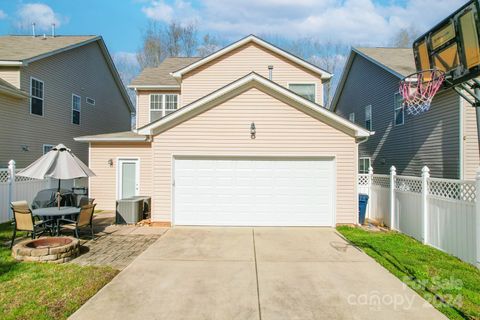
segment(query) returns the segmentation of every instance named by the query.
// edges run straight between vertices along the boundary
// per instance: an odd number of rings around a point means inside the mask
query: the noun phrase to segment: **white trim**
[[[121,188],[122,176],[121,163],[126,162],[135,162],[136,167],[135,170],[136,177],[135,178],[135,195],[138,196],[140,192],[140,158],[136,157],[117,157],[116,160],[116,175],[117,179],[116,184],[116,200],[122,199],[121,198],[121,194],[123,190]]]
[[[394,127],[399,126],[401,126],[405,124],[405,107],[402,105],[401,107],[397,108],[396,104],[397,100],[397,96],[401,96],[400,92],[396,92],[395,94],[394,92],[394,105],[393,103],[394,111],[394,118],[393,116]],[[396,111],[398,110],[401,109],[402,111],[402,123],[398,124],[397,125],[396,116]]]
[[[123,141],[140,142],[147,142],[147,136],[137,137],[113,138],[91,137],[87,136],[85,137],[76,137],[75,136],[74,141],[81,142],[114,142],[119,141],[119,142]]]
[[[30,114],[35,116],[44,117],[45,115],[45,86],[44,81],[41,80],[32,76],[30,76],[29,87],[30,85],[30,101],[29,105],[30,109]],[[32,95],[32,91],[33,87],[32,86],[32,80],[34,80],[42,83],[42,98],[35,97]],[[42,101],[42,115],[37,115],[39,114],[32,113],[32,98],[41,99]]]
[[[153,90],[157,89],[170,90],[180,90],[181,86],[179,85],[128,85],[127,87],[131,89],[140,90]]]
[[[287,84],[287,88],[291,91],[295,93],[294,91],[290,89],[290,85],[314,85],[314,91],[315,89],[314,96],[314,100],[313,102],[317,103],[317,83],[315,82],[288,82]]]
[[[78,125],[82,124],[81,123],[81,96],[76,94],[72,93],[71,104],[71,124]],[[74,111],[78,111],[79,113],[79,122],[78,124],[73,122],[73,113]],[[79,99],[79,110],[74,110],[74,97],[80,98]]]
[[[464,136],[465,136],[464,129],[464,123],[465,117],[464,112],[465,104],[464,106],[465,100],[459,95],[458,94],[459,102],[459,135],[459,177],[460,179],[464,179],[465,174],[464,169]]]
[[[46,154],[45,149],[45,147],[49,147],[54,148],[55,146],[56,145],[48,144],[43,144],[42,147],[42,154],[44,155]]]
[[[370,131],[373,130],[373,108],[371,104],[364,106],[364,114],[365,122],[364,120],[365,126],[365,128]],[[370,110],[370,128],[367,128],[367,108],[371,109]]]
[[[26,64],[22,61],[8,60],[0,60],[0,66],[23,66]]]
[[[289,53],[257,37],[253,35],[250,35],[232,44],[227,46],[220,50],[183,68],[173,72],[171,74],[174,78],[181,79],[184,74],[221,56],[235,49],[240,47],[249,42],[253,42],[285,58],[298,64],[307,69],[316,73],[320,74],[322,79],[326,80],[330,79],[334,75]]]
[[[325,120],[330,121],[333,126],[337,125],[345,129],[353,131],[353,134],[349,133],[347,134],[357,137],[366,137],[372,135],[373,133],[347,120],[315,103],[297,95],[288,89],[277,84],[253,72],[239,79],[222,88],[217,90],[190,104],[179,109],[169,116],[149,124],[139,129],[137,133],[147,135],[152,135],[170,125],[175,121],[184,120],[196,109],[202,108],[206,110],[217,103],[222,99],[228,99],[230,94],[236,90],[244,87],[248,88],[256,84],[260,85],[297,103],[308,111],[321,116]]]
[[[332,180],[333,187],[332,198],[333,203],[332,210],[333,217],[332,222],[332,227],[335,227],[337,222],[337,181],[338,177],[337,172],[337,159],[336,155],[313,154],[311,155],[285,154],[278,154],[274,153],[270,154],[237,154],[233,153],[229,154],[193,154],[186,152],[180,152],[171,154],[171,177],[170,190],[171,197],[170,201],[171,203],[170,222],[172,227],[175,226],[175,160],[180,159],[241,159],[266,160],[271,159],[288,161],[289,160],[295,161],[310,160],[319,160],[317,161],[327,160],[333,162],[333,182]]]
[[[88,162],[87,166],[90,167],[92,163],[91,160],[91,154],[92,150],[91,147],[91,143],[89,143],[88,148]],[[91,197],[91,177],[88,177],[88,191],[87,195],[90,199]]]

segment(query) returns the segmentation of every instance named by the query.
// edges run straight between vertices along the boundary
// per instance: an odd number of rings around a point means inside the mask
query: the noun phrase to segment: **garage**
[[[243,158],[178,158],[174,160],[173,202],[173,219],[175,225],[249,226],[335,226],[335,158],[309,158],[305,159],[285,158]]]

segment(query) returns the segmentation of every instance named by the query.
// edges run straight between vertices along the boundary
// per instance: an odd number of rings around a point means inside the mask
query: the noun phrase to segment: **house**
[[[417,116],[410,116],[402,106],[402,98],[399,93],[399,81],[416,71],[412,49],[402,48],[353,48],[350,54],[331,105],[331,109],[339,115],[376,133],[370,139],[359,146],[359,171],[365,174],[371,164],[375,173],[388,174],[391,166],[396,166],[397,174],[419,176],[424,165],[428,166],[432,177],[462,179],[474,179],[479,162],[478,140],[476,130],[475,110],[452,89],[440,90],[434,98],[430,110]]]
[[[332,226],[336,224],[357,222],[357,144],[369,138],[370,132],[322,107],[322,88],[333,75],[252,35],[244,38],[204,58],[167,58],[158,68],[145,70],[130,85],[136,90],[138,106],[137,127],[136,131],[78,137],[77,141],[88,142],[90,147],[90,166],[97,176],[90,179],[90,191],[101,209],[113,210],[117,199],[137,195],[152,196],[152,220],[167,225],[280,226]]]
[[[131,129],[131,113],[135,110],[121,81],[102,38],[97,36],[0,36],[0,108],[2,112],[0,119],[0,167],[6,167],[9,160],[14,159],[18,168],[25,167],[59,143],[67,145],[84,163],[88,162],[88,147],[84,144],[76,142],[72,139],[80,135],[112,132]]]

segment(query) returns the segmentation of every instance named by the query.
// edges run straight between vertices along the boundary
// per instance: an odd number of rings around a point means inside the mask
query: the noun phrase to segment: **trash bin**
[[[368,202],[369,196],[366,194],[359,194],[359,222],[362,226],[365,222],[366,210]]]

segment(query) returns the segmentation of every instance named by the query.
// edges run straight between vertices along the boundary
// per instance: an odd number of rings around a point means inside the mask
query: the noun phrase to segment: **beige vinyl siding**
[[[479,153],[478,138],[477,133],[476,112],[474,107],[464,100],[462,100],[463,102],[463,155],[464,153],[463,160],[464,179],[470,180],[474,180],[476,176],[476,172],[480,165]]]
[[[8,82],[18,88],[20,88],[20,68],[18,67],[0,67],[0,78]]]
[[[281,85],[288,88],[288,83],[315,83],[317,88],[316,93],[317,103],[323,105],[323,87],[320,75],[314,73],[268,50],[253,43],[248,43],[202,66],[195,69],[183,76],[181,87],[182,87],[182,107],[244,76],[253,71],[267,78],[268,78],[268,65],[274,65],[272,80]]]
[[[97,43],[93,43],[31,63],[22,69],[21,78],[21,89],[30,93],[30,76],[44,81],[44,116],[31,115],[29,99],[25,99],[16,101],[8,100],[8,104],[2,107],[2,117],[0,117],[0,166],[4,166],[10,159],[15,159],[19,168],[26,166],[42,155],[42,145],[62,143],[69,147],[87,164],[88,158],[88,145],[74,141],[73,137],[130,130],[130,112],[112,75]],[[81,96],[81,116],[80,125],[72,124],[71,103],[73,93]],[[84,101],[87,96],[96,100],[96,106],[89,105]],[[21,145],[28,146],[29,151],[22,151]]]
[[[150,143],[91,143],[90,152],[90,158],[91,160],[90,167],[97,176],[90,178],[90,197],[94,198],[97,205],[97,209],[106,210],[115,210],[115,202],[117,198],[117,158],[140,158],[140,164],[139,195],[152,195],[152,156]],[[111,168],[108,163],[110,158],[114,162]]]
[[[357,214],[356,174],[357,148],[355,139],[313,118],[283,102],[255,88],[251,88],[227,101],[154,137],[152,145],[154,166],[153,171],[153,219],[157,221],[171,221],[172,205],[172,155],[270,156],[314,156],[335,157],[336,165],[336,223],[355,223]],[[256,139],[250,138],[250,123],[255,122],[257,133]]]
[[[150,94],[178,94],[179,96],[178,100],[179,108],[181,105],[181,98],[180,91],[174,91],[168,90],[170,91],[160,90],[137,90],[137,99],[138,104],[137,109],[137,116],[136,123],[137,129],[150,123]]]
[[[389,72],[358,55],[354,59],[342,92],[338,100],[335,112],[347,119],[350,113],[355,112],[355,122],[365,128],[365,106],[372,105],[372,129],[375,133],[366,143],[362,143],[359,147],[359,157],[371,157],[374,173],[389,174],[389,170],[392,165],[396,167],[397,174],[419,176],[423,166],[428,165],[432,177],[459,178],[460,173],[459,114],[459,97],[453,90],[441,91],[436,96],[429,111],[417,116],[410,116],[405,111],[404,125],[394,126],[394,96],[398,91],[400,79]]]

